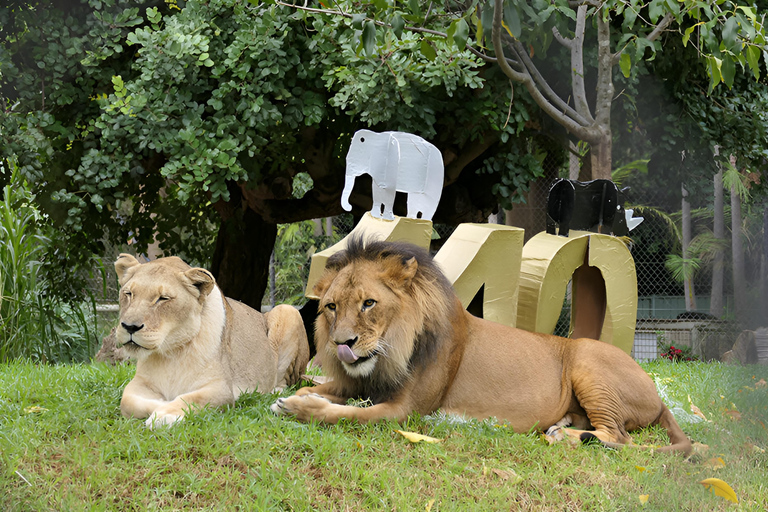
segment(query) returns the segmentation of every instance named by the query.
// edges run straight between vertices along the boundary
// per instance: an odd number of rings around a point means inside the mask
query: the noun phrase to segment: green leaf
[[[733,53],[737,54],[741,52],[741,45],[738,39],[739,28],[738,21],[735,17],[730,17],[726,22],[722,32],[723,42],[726,48]]]
[[[649,5],[649,16],[652,23],[655,24],[657,23],[664,13],[664,6],[665,0],[652,0]]]
[[[627,78],[629,78],[631,70],[631,58],[627,52],[622,52],[620,59],[620,68],[623,75]]]
[[[376,24],[372,21],[367,21],[364,25],[362,36],[363,45],[366,55],[370,56],[373,55],[376,43]]]
[[[456,28],[453,39],[456,44],[459,51],[463,51],[466,47],[467,42],[469,34],[469,28],[468,24],[464,18],[461,18],[458,22]]]
[[[424,38],[421,42],[420,48],[421,52],[429,61],[433,61],[436,59],[437,55],[435,50],[428,39]]]
[[[754,11],[751,7],[742,6],[738,6],[737,9],[742,10],[745,14],[753,23],[756,21],[756,17]]]
[[[396,13],[392,19],[391,24],[393,32],[398,39],[402,39],[402,34],[405,24],[405,23],[400,13]]]
[[[363,24],[366,18],[365,14],[357,13],[352,15],[352,26],[357,29],[361,29],[363,28]]]
[[[414,14],[418,16],[422,15],[421,14],[421,9],[418,0],[408,0],[408,6],[410,11]]]
[[[732,88],[735,75],[736,71],[735,63],[733,59],[730,55],[726,55],[722,61],[721,70],[721,74],[723,82],[730,88]]]
[[[683,35],[682,40],[684,47],[686,46],[689,41],[691,35],[696,28],[698,26],[702,23],[698,23],[686,29]]]
[[[519,38],[522,32],[520,16],[516,6],[509,2],[504,2],[504,21],[505,21],[511,36]]]
[[[680,9],[678,0],[665,0],[665,4],[668,10],[673,13],[676,17],[680,17]]]
[[[710,79],[710,83],[709,92],[713,91],[716,86],[721,82],[721,60],[712,56],[707,58],[708,72]]]
[[[760,50],[757,46],[747,46],[745,53],[747,62],[754,75],[756,80],[760,78],[760,68],[759,64]]]

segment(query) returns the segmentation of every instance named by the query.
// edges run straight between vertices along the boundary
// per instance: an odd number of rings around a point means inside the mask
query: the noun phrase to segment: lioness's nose
[[[131,324],[127,324],[123,322],[121,322],[121,326],[130,334],[132,334],[140,330],[144,327],[144,324],[138,325]]]

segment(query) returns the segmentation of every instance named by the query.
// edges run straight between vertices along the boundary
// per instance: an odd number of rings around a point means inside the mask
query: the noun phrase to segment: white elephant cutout
[[[441,153],[436,147],[419,136],[402,132],[375,132],[368,130],[359,130],[354,135],[346,159],[346,169],[345,184],[342,194],[341,203],[343,208],[348,211],[352,209],[349,199],[356,178],[363,174],[369,174],[373,181],[372,193],[373,203],[371,214],[375,217],[390,220],[394,219],[393,206],[397,190],[407,194],[407,217],[431,220],[437,208],[443,188],[444,167]]]

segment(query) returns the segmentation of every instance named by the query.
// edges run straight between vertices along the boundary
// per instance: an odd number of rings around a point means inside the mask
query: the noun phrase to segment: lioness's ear
[[[121,253],[118,257],[114,264],[119,284],[122,286],[127,280],[127,276],[126,274],[129,269],[141,264],[134,256],[125,253]]]
[[[201,300],[211,292],[215,284],[215,279],[209,271],[201,268],[192,268],[182,273],[189,280],[191,284],[199,290]]]
[[[418,263],[415,257],[412,257],[408,259],[401,259],[397,257],[393,257],[385,259],[384,274],[384,278],[392,281],[402,286],[408,286],[415,276],[418,269]]]

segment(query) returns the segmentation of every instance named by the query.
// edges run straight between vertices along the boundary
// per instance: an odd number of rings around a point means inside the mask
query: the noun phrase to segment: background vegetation
[[[514,74],[509,77],[497,64],[498,49],[491,43],[493,2],[336,2],[333,9],[314,1],[300,9],[282,2],[81,0],[67,1],[10,0],[0,12],[0,154],[16,159],[21,173],[56,228],[51,241],[58,258],[47,267],[65,275],[105,252],[105,246],[133,242],[138,252],[157,241],[162,251],[177,254],[211,269],[227,294],[257,307],[267,286],[269,261],[279,225],[339,214],[345,152],[355,129],[402,130],[420,134],[438,146],[446,161],[445,190],[435,220],[442,223],[481,222],[501,206],[513,210],[509,222],[536,233],[536,226],[526,222],[522,202],[535,203],[528,188],[546,189],[579,141],[590,143],[578,152],[577,170],[583,178],[604,177],[629,162],[648,158],[648,177],[634,180],[663,190],[671,206],[679,210],[681,182],[696,196],[730,154],[736,154],[740,173],[761,175],[766,146],[765,113],[764,1],[751,4],[622,0],[573,6],[567,1],[503,2],[502,37]],[[370,207],[369,183],[360,180],[351,200],[357,217]],[[299,198],[292,191],[297,175],[310,175],[313,187]],[[574,60],[572,48],[579,40],[583,58]],[[615,53],[607,63],[598,41]],[[719,160],[712,156],[713,145],[723,148]],[[553,105],[571,120],[553,115]],[[50,277],[64,284],[75,280]]]
[[[94,301],[68,301],[46,275],[43,265],[55,259],[48,257],[53,248],[51,242],[52,227],[46,216],[40,212],[29,186],[17,169],[11,168],[9,184],[5,185],[0,203],[0,364],[21,356],[44,362],[88,361],[100,342]]]

